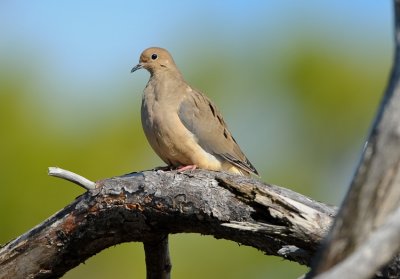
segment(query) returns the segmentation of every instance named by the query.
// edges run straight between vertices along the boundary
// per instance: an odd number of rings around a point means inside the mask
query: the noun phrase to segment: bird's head
[[[144,68],[148,70],[152,74],[168,69],[173,69],[171,70],[177,69],[172,57],[167,50],[157,47],[152,47],[143,51],[140,57],[139,62],[136,66],[132,68],[131,72]]]

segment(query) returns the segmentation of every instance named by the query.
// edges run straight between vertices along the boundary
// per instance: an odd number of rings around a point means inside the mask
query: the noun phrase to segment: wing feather
[[[247,172],[253,173],[258,175],[257,171],[243,153],[228,129],[226,124],[221,114],[216,106],[203,94],[195,90],[191,90],[183,99],[178,110],[178,115],[183,124],[190,132],[194,134],[200,146],[207,152],[225,160]]]

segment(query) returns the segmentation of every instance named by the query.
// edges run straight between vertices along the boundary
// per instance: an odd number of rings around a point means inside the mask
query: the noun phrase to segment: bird
[[[247,176],[255,175],[259,176],[257,171],[244,154],[228,129],[220,111],[216,106],[206,95],[190,86],[185,80],[174,61],[170,53],[165,49],[158,47],[149,47],[142,52],[138,64],[132,68],[131,73],[144,68],[151,74],[143,93],[141,108],[141,121],[144,132],[149,143],[158,156],[167,164],[170,169],[176,169],[181,172],[198,168],[215,171],[222,171]]]

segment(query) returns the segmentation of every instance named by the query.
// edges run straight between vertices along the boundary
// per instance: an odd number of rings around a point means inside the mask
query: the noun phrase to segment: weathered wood
[[[400,0],[394,0],[395,28],[395,56],[391,76],[375,121],[358,168],[353,179],[349,190],[336,218],[332,229],[323,245],[322,249],[309,276],[310,277],[328,270],[347,258],[366,242],[375,231],[379,229],[387,220],[388,216],[398,208],[400,203],[400,83]],[[366,261],[364,265],[353,266],[353,273],[361,272],[366,274],[364,269],[376,268],[373,273],[383,266],[370,265]],[[391,251],[391,254],[380,254],[375,257],[392,258],[400,251],[400,242],[390,243],[397,249],[385,250],[387,252]],[[395,273],[398,279],[400,276],[399,264],[395,262],[387,270],[398,269]],[[387,278],[382,273],[376,274],[377,278]],[[375,252],[370,246],[370,254]]]
[[[168,234],[160,234],[158,238],[151,241],[143,242],[145,252],[146,272],[146,279],[169,279],[172,266],[169,253],[168,240]]]
[[[191,232],[205,234],[230,240],[259,249],[268,254],[280,256],[304,264],[310,264],[310,260],[331,223],[334,209],[289,190],[275,186],[266,184],[254,179],[222,173],[197,170],[193,172],[180,174],[174,171],[147,171],[98,181],[96,189],[85,193],[68,206],[44,222],[0,249],[0,278],[54,278],[60,276],[70,269],[78,265],[91,256],[110,246],[129,241],[152,243],[160,239],[161,234]]]
[[[96,184],[93,182],[77,174],[70,171],[66,170],[56,167],[49,167],[48,170],[48,175],[51,176],[62,178],[78,185],[86,190],[92,190],[95,188]]]
[[[351,254],[346,259],[346,260],[339,263],[327,271],[315,277],[315,279],[330,279],[343,278],[350,279],[373,278],[377,270],[381,269],[386,264],[390,261],[397,252],[400,239],[400,208],[397,208],[394,213],[390,214],[384,224],[377,230],[373,231],[368,239],[363,243]],[[375,276],[378,278],[399,278],[399,274],[396,272],[392,274],[385,272],[381,272]]]

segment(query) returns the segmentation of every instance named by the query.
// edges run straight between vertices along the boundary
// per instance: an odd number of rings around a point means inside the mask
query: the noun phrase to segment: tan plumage
[[[189,86],[185,81],[168,51],[164,49],[155,47],[144,50],[140,57],[139,64],[133,68],[132,72],[142,68],[147,69],[151,75],[143,94],[141,113],[142,125],[146,136],[151,146],[161,159],[170,166],[175,167],[189,166],[218,171],[222,170],[243,175],[258,174],[256,170],[243,153],[229,131],[218,109],[207,96]]]

